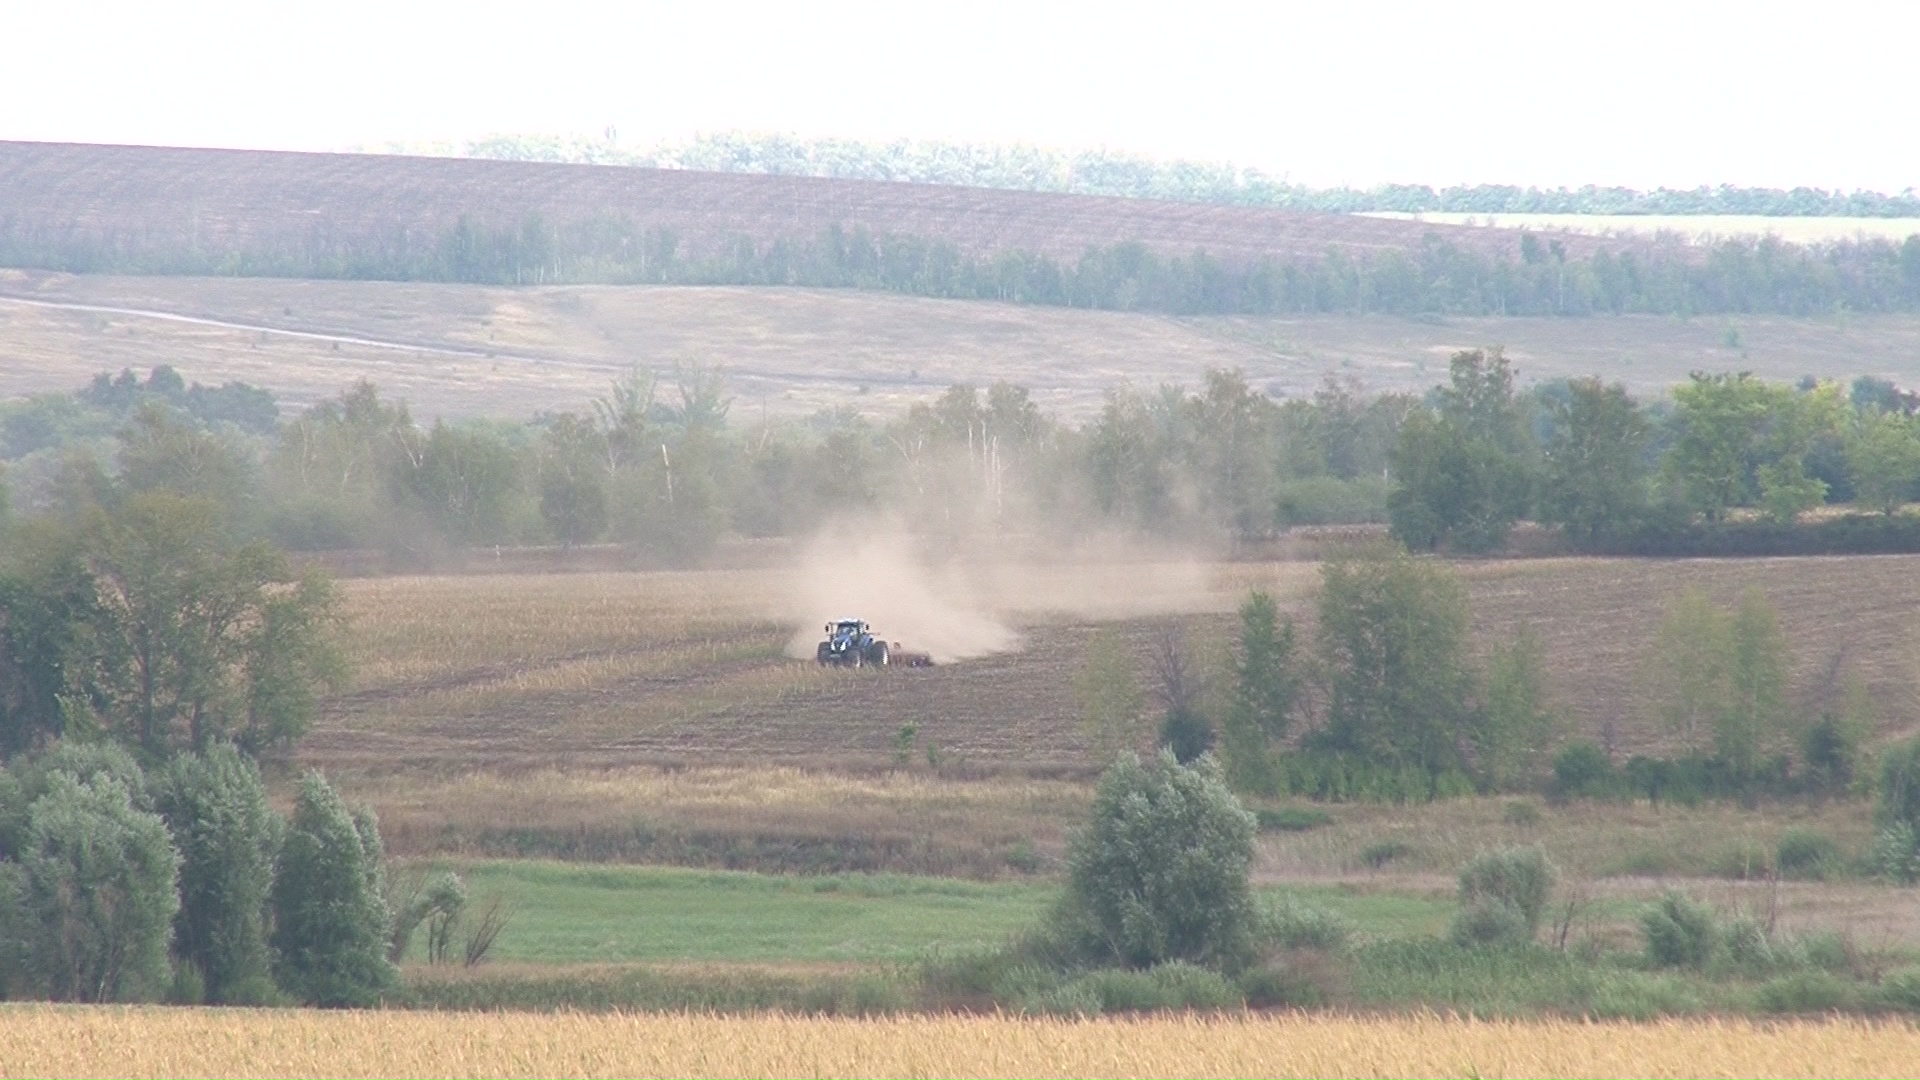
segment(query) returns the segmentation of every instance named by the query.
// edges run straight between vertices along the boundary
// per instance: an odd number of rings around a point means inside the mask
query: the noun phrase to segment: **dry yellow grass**
[[[1908,1076],[1920,1058],[1920,1030],[1907,1023],[1841,1019],[1761,1023],[1727,1020],[1620,1023],[1467,1021],[1433,1016],[1361,1019],[1303,1015],[1064,1020],[970,1017],[914,1017],[872,1020],[654,1015],[338,1013],[25,1006],[0,1010],[0,1075],[11,1076],[977,1076]]]
[[[0,270],[0,290],[52,301],[200,315],[245,325],[501,353],[490,357],[378,347],[105,313],[37,308],[0,302],[0,335],[10,348],[0,372],[0,397],[76,388],[98,371],[172,363],[188,378],[211,384],[236,379],[268,387],[295,408],[332,396],[362,377],[413,403],[416,416],[528,415],[537,410],[580,410],[637,357],[664,368],[693,357],[730,370],[740,420],[845,406],[885,419],[959,381],[985,385],[1001,378],[1028,386],[1042,405],[1079,421],[1097,413],[1104,391],[1126,380],[1147,388],[1169,380],[1195,384],[1208,366],[1241,367],[1255,385],[1295,395],[1312,393],[1327,373],[1355,374],[1376,390],[1423,391],[1445,378],[1448,355],[1457,348],[1503,343],[1525,380],[1596,374],[1623,380],[1638,394],[1657,395],[1695,370],[1750,370],[1769,379],[1870,374],[1899,378],[1911,368],[1920,316],[1859,314],[1817,319],[1739,316],[1740,350],[1723,346],[1724,316],[1686,320],[1660,316],[1406,319],[1398,316],[1181,317],[892,296],[851,290],[626,286],[512,289],[450,284],[227,278],[75,276]]]
[[[830,842],[852,847],[908,839],[915,856],[932,863],[975,857],[983,865],[997,861],[991,853],[1022,841],[1047,854],[1061,849],[1065,829],[1084,815],[1091,788],[1079,782],[1004,775],[967,779],[931,775],[922,764],[919,770],[858,774],[788,768],[626,768],[590,771],[545,769],[505,774],[495,772],[347,774],[339,779],[350,796],[376,807],[390,851],[404,857],[489,850],[488,837],[544,835],[576,843],[590,837],[630,837],[637,821],[660,833]]]

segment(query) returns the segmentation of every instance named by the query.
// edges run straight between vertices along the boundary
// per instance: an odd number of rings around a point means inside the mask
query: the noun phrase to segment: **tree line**
[[[0,999],[99,1002],[164,1000],[175,1004],[372,1006],[397,986],[396,961],[407,954],[417,930],[426,927],[428,961],[481,961],[506,920],[498,904],[473,917],[463,883],[450,873],[415,881],[389,881],[377,820],[369,809],[349,807],[318,772],[306,773],[297,787],[290,816],[273,808],[256,762],[230,742],[141,760],[117,741],[75,738],[13,757],[0,772]]]
[[[1529,626],[1503,639],[1475,641],[1467,592],[1446,564],[1414,558],[1395,544],[1348,548],[1325,561],[1305,625],[1262,590],[1247,595],[1225,649],[1170,627],[1152,642],[1145,667],[1113,630],[1094,636],[1075,687],[1088,746],[1102,762],[1138,748],[1157,714],[1156,743],[1184,763],[1212,753],[1235,790],[1261,796],[1293,795],[1317,800],[1415,802],[1478,793],[1542,791],[1556,800],[1632,798],[1692,804],[1702,799],[1846,795],[1879,788],[1887,800],[1913,799],[1913,749],[1887,749],[1879,778],[1873,764],[1874,707],[1863,680],[1837,656],[1809,684],[1793,686],[1794,652],[1773,604],[1757,589],[1726,605],[1696,588],[1673,597],[1635,659],[1635,690],[1596,732],[1578,732],[1553,697],[1545,646]],[[1617,737],[1619,718],[1636,711],[1664,733],[1667,756],[1627,752]]]
[[[1773,237],[1724,239],[1704,248],[1663,244],[1572,258],[1561,241],[1524,234],[1516,255],[1480,253],[1431,234],[1415,249],[1228,260],[1205,251],[1169,255],[1130,241],[1090,248],[1073,260],[1014,249],[974,255],[943,239],[831,224],[812,237],[694,237],[611,214],[558,222],[537,213],[507,222],[469,213],[438,234],[396,229],[387,235],[355,235],[326,230],[229,249],[153,247],[144,236],[93,236],[0,220],[0,265],[89,273],[175,274],[454,282],[478,284],[660,284],[852,288],[920,296],[1185,315],[1240,314],[1552,315],[1749,313],[1806,316],[1846,311],[1892,312],[1920,310],[1920,240],[1854,239],[1798,246]]]
[[[1880,379],[1776,384],[1742,374],[1698,375],[1649,404],[1597,379],[1556,380],[1519,390],[1506,357],[1495,349],[1461,351],[1450,360],[1448,381],[1423,396],[1369,393],[1356,382],[1331,379],[1310,397],[1275,399],[1232,370],[1210,370],[1199,387],[1113,388],[1097,414],[1075,425],[1042,413],[1021,386],[954,386],[887,419],[838,408],[799,418],[736,420],[723,375],[693,364],[660,376],[636,368],[579,408],[519,421],[417,422],[408,407],[364,383],[288,418],[257,388],[189,386],[170,368],[100,377],[83,390],[0,404],[0,508],[72,532],[97,568],[136,558],[134,535],[170,530],[301,550],[382,549],[398,564],[425,565],[454,548],[615,543],[654,561],[697,563],[724,537],[802,536],[841,516],[896,515],[929,536],[1048,535],[1111,527],[1177,539],[1256,542],[1298,525],[1383,523],[1411,550],[1474,553],[1500,550],[1517,522],[1543,522],[1578,551],[1675,555],[1920,550],[1920,519],[1901,511],[1920,491],[1920,399]],[[1852,513],[1811,513],[1832,504]]]
[[[1920,217],[1920,198],[1910,189],[1899,194],[1833,191],[1804,187],[1789,190],[1726,185],[1645,191],[1612,185],[1546,189],[1494,184],[1458,185],[1437,190],[1427,185],[1387,184],[1364,189],[1350,187],[1316,188],[1229,164],[1186,160],[1163,161],[1106,149],[1074,152],[1028,145],[906,140],[884,142],[723,132],[643,149],[623,147],[611,139],[501,134],[456,146],[395,147],[402,152],[452,153],[488,159],[621,165],[726,172],[912,182],[1336,212],[1418,212]]]

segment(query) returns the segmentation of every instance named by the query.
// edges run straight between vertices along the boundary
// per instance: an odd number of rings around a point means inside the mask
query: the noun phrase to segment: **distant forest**
[[[1898,244],[1876,239],[1798,246],[1771,237],[1730,239],[1709,247],[1654,245],[1579,258],[1550,236],[1524,235],[1517,259],[1464,249],[1433,234],[1418,248],[1355,256],[1335,248],[1318,257],[1226,261],[1202,251],[1170,256],[1135,242],[1090,249],[1072,262],[1014,249],[974,256],[945,240],[831,225],[816,235],[757,242],[748,236],[691,238],[610,215],[563,223],[535,214],[504,224],[466,215],[438,235],[316,236],[295,244],[227,250],[127,246],[59,231],[32,231],[0,219],[0,265],[76,272],[433,281],[500,285],[649,284],[856,288],[922,296],[1187,315],[1359,314],[1430,315],[1753,314],[1812,315],[1920,311],[1920,235]]]
[[[1020,144],[984,144],[919,141],[872,142],[726,132],[642,150],[624,147],[611,140],[527,135],[497,135],[463,145],[397,145],[391,149],[504,160],[625,165],[725,172],[919,182],[1030,191],[1059,192],[1330,212],[1405,212],[1920,217],[1920,195],[1910,188],[1900,194],[1723,186],[1645,191],[1621,187],[1540,188],[1490,184],[1435,189],[1425,185],[1391,184],[1370,188],[1313,188],[1231,164],[1182,160],[1164,161],[1107,150],[1073,152]]]

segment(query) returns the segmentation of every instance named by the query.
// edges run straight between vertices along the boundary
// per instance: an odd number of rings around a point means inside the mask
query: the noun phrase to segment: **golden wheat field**
[[[1905,1023],[1842,1019],[1758,1023],[1734,1020],[1668,1021],[1648,1024],[1465,1020],[1443,1017],[1367,1018],[1303,1015],[1072,1020],[955,1016],[858,1019],[652,1015],[355,1013],[23,1006],[0,1010],[0,1075],[11,1076],[794,1076],[1729,1076],[1908,1076],[1920,1060],[1920,1028]]]

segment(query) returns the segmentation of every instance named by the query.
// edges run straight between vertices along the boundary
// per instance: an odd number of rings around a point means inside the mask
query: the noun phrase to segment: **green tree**
[[[1490,788],[1501,791],[1518,786],[1541,773],[1560,723],[1547,698],[1545,653],[1539,638],[1530,626],[1523,626],[1511,641],[1495,647],[1488,661],[1484,723],[1477,748],[1481,772]]]
[[[1711,521],[1720,521],[1728,509],[1749,504],[1757,492],[1757,470],[1761,453],[1760,446],[1777,399],[1768,386],[1748,373],[1708,375],[1694,373],[1690,382],[1673,390],[1678,437],[1663,463],[1669,478],[1681,486],[1693,508]]]
[[[1768,384],[1748,373],[1708,375],[1695,373],[1688,384],[1675,388],[1677,438],[1663,465],[1669,478],[1680,485],[1694,509],[1711,521],[1721,520],[1728,509],[1760,502],[1775,520],[1790,521],[1825,498],[1826,484],[1807,472],[1807,459],[1819,439],[1839,430],[1846,402],[1837,384],[1819,384],[1804,392]]]
[[[121,658],[118,694],[109,716],[143,749],[158,756],[182,745],[200,748],[218,737],[236,738],[255,751],[295,740],[312,716],[319,686],[337,680],[342,668],[336,647],[332,592],[322,578],[294,579],[283,554],[262,543],[229,548],[220,541],[215,508],[209,503],[161,492],[131,497],[119,512],[97,524],[91,561],[93,574],[112,627],[111,655]]]
[[[1731,695],[1715,729],[1715,753],[1742,782],[1754,778],[1764,753],[1784,737],[1789,721],[1787,688],[1790,665],[1789,649],[1775,610],[1757,589],[1748,589],[1729,620],[1728,687]]]
[[[28,964],[42,992],[53,1000],[93,1002],[147,1000],[157,996],[169,982],[168,943],[179,902],[176,887],[178,860],[162,819],[135,807],[128,787],[108,775],[82,781],[63,771],[48,777],[46,793],[33,803],[21,859],[24,913],[30,929]]]
[[[1808,473],[1808,459],[1822,439],[1836,438],[1843,429],[1848,407],[1839,385],[1828,381],[1797,392],[1783,387],[1771,388],[1773,395],[1772,416],[1764,446],[1767,459],[1757,471],[1763,508],[1777,522],[1790,523],[1802,513],[1823,503],[1829,489],[1825,481]]]
[[[1239,369],[1211,369],[1206,373],[1204,393],[1191,400],[1195,435],[1195,472],[1204,484],[1207,509],[1214,522],[1238,535],[1254,535],[1271,523],[1272,509],[1268,494],[1273,486],[1270,440],[1272,406],[1265,397],[1252,389]]]
[[[1873,731],[1873,703],[1865,680],[1856,673],[1849,673],[1844,680],[1831,679],[1829,685],[1839,682],[1838,701],[1828,700],[1816,721],[1802,732],[1800,740],[1801,759],[1809,785],[1817,792],[1844,792],[1861,777],[1865,746]]]
[[[419,515],[443,537],[463,544],[497,544],[514,540],[519,498],[522,492],[521,457],[505,431],[493,425],[471,422],[454,425],[438,422],[425,435],[415,430],[402,433],[406,453],[397,464],[394,481],[399,503]]]
[[[127,492],[169,491],[184,496],[205,499],[220,507],[229,529],[239,525],[249,510],[257,485],[252,453],[202,429],[167,407],[151,402],[141,407],[119,435],[120,486]]]
[[[1255,589],[1241,605],[1238,649],[1233,659],[1233,695],[1223,725],[1223,744],[1228,780],[1239,790],[1267,791],[1274,787],[1272,747],[1289,735],[1303,681],[1296,652],[1296,630],[1291,618],[1282,623],[1271,594]]]
[[[312,407],[282,427],[264,466],[275,504],[273,532],[290,545],[314,548],[416,542],[404,533],[420,525],[395,511],[400,478],[414,463],[408,454],[416,445],[415,426],[406,405],[384,402],[373,384],[362,380],[346,393]]]
[[[1389,521],[1394,537],[1410,548],[1487,551],[1503,543],[1511,526],[1529,509],[1531,470],[1524,426],[1512,390],[1512,372],[1500,349],[1459,351],[1452,359],[1450,385],[1439,392],[1440,408],[1437,416],[1415,412],[1404,423],[1390,463],[1396,485],[1388,500]]]
[[[1322,568],[1318,643],[1329,691],[1327,722],[1315,741],[1329,749],[1356,754],[1384,764],[1417,766],[1432,774],[1463,768],[1460,749],[1476,742],[1482,714],[1473,706],[1476,679],[1467,654],[1469,621],[1466,597],[1458,581],[1442,568],[1395,551],[1329,560]]]
[[[1920,420],[1899,411],[1870,411],[1861,413],[1847,433],[1846,452],[1848,469],[1860,501],[1891,515],[1911,496],[1920,478]]]
[[[1165,751],[1146,764],[1125,757],[1106,772],[1097,791],[1091,822],[1069,838],[1069,878],[1060,921],[1085,937],[1082,943],[1096,958],[1138,967],[1182,960],[1235,969],[1249,957],[1255,913],[1248,879],[1256,822],[1233,796],[1210,758],[1185,767]]]
[[[0,757],[33,750],[66,734],[70,718],[90,720],[93,708],[104,699],[102,637],[105,621],[97,586],[68,530],[34,526],[16,530],[6,555],[0,558]]]
[[[256,765],[231,745],[218,742],[201,755],[176,756],[156,785],[156,805],[169,827],[181,858],[179,887],[181,904],[174,928],[175,953],[200,976],[208,1004],[267,1004],[275,999],[267,937],[274,863],[283,825],[270,806]]]
[[[1118,754],[1135,749],[1140,736],[1141,718],[1145,700],[1136,675],[1134,662],[1123,639],[1112,630],[1103,629],[1095,632],[1089,640],[1085,665],[1075,680],[1074,687],[1081,714],[1082,731],[1097,764],[1106,765]]]
[[[1719,729],[1731,704],[1731,680],[1732,628],[1726,616],[1702,589],[1687,588],[1669,604],[1651,646],[1643,684],[1657,713],[1667,729],[1679,735],[1684,746],[1695,753],[1703,749],[1703,742]]]
[[[722,375],[698,364],[676,367],[678,403],[656,407],[661,418],[649,435],[658,441],[633,465],[618,472],[611,492],[613,531],[619,541],[679,565],[695,564],[708,554],[727,527],[732,458],[724,430],[731,403]]]
[[[571,414],[562,414],[549,420],[542,435],[540,465],[540,510],[550,532],[567,548],[595,540],[606,528],[608,516],[606,483],[606,452],[602,435],[591,423]]]
[[[392,984],[396,975],[385,954],[389,931],[377,834],[371,837],[319,773],[308,773],[301,783],[292,818],[276,863],[272,893],[274,925],[271,941],[277,957],[276,979],[283,989],[306,1003],[329,1007],[373,1005]]]
[[[1590,545],[1608,535],[1627,528],[1644,509],[1647,501],[1645,457],[1650,426],[1621,384],[1604,385],[1596,377],[1569,382],[1567,399],[1553,402],[1554,434],[1546,447],[1541,499],[1543,520],[1563,525],[1577,545]]]

